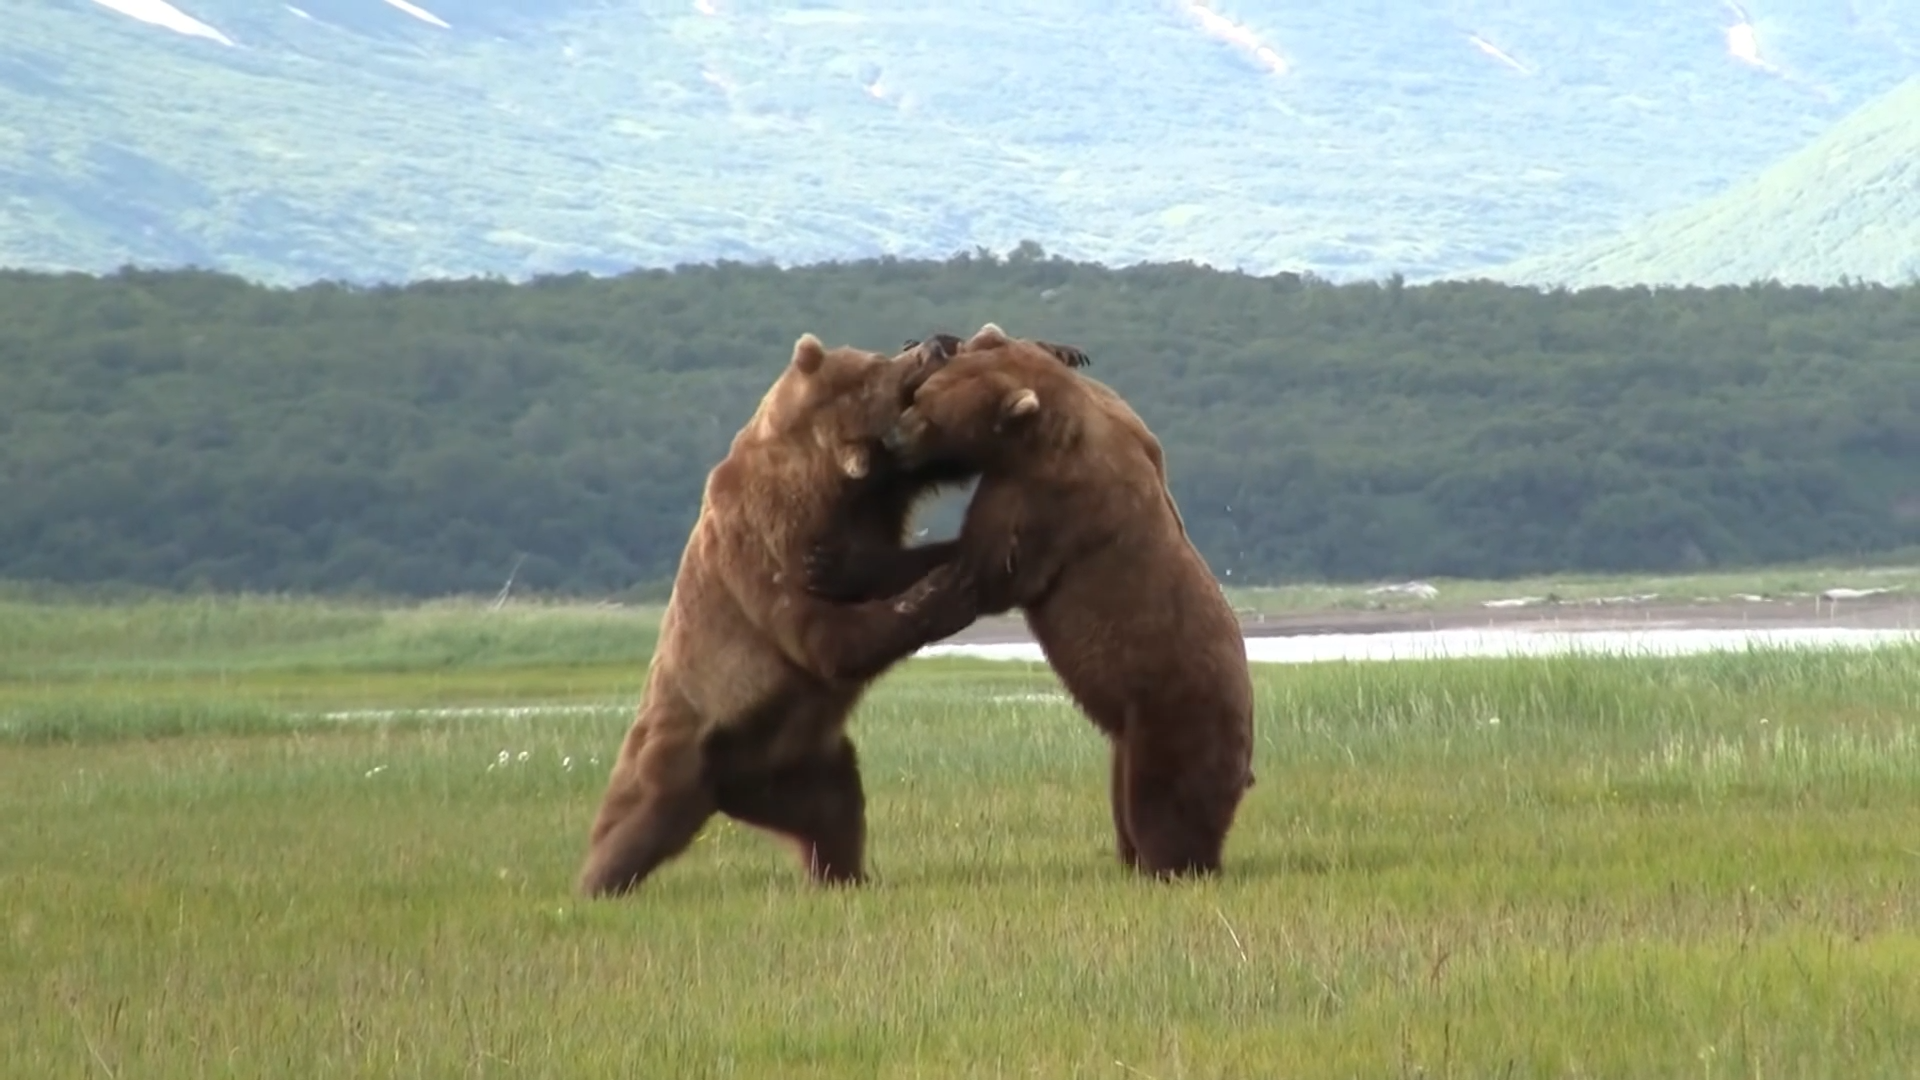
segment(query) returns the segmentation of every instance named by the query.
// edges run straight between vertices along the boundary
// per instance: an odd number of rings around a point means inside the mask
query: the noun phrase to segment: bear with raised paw
[[[866,607],[899,591],[898,656],[964,628],[979,616],[1022,608],[1029,627],[1069,694],[1111,741],[1110,798],[1119,859],[1156,878],[1215,873],[1240,802],[1251,782],[1253,690],[1239,621],[1190,538],[1167,487],[1162,447],[1133,410],[1112,390],[1069,369],[1054,352],[986,325],[942,363],[921,368],[906,382],[913,401],[882,442],[901,468],[981,472],[959,535],[930,571],[902,591],[901,578],[928,565],[916,548],[894,557],[829,535],[809,557],[809,588],[830,599]]]
[[[866,546],[899,548],[915,502],[947,480],[964,481],[972,473],[935,467],[913,476],[879,465],[876,444],[902,410],[904,380],[915,367],[940,359],[936,351],[915,349],[894,358],[850,348],[829,349],[810,333],[798,339],[788,364],[706,481],[700,511],[682,556],[635,721],[622,744],[592,830],[580,888],[589,895],[625,892],[686,848],[715,811],[793,841],[811,877],[820,883],[856,882],[864,878],[864,791],[845,720],[870,682],[892,663],[891,640],[913,632],[911,617],[885,602],[841,607],[809,595],[803,586],[802,556],[821,535],[839,535]]]
[[[951,356],[955,345],[935,339],[892,358],[851,348],[829,349],[810,333],[797,340],[788,364],[706,481],[700,511],[682,556],[637,715],[623,742],[593,826],[579,887],[589,895],[625,893],[686,848],[715,811],[793,841],[812,880],[827,884],[864,880],[864,791],[846,720],[867,686],[898,658],[896,641],[925,635],[917,609],[887,602],[838,606],[810,594],[804,586],[803,555],[825,535],[867,551],[892,551],[914,577],[948,560],[946,551],[900,553],[915,503],[941,486],[973,478],[971,468],[936,463],[911,472],[898,468],[877,446],[905,406],[911,384]],[[1056,365],[1077,351],[1048,345]]]

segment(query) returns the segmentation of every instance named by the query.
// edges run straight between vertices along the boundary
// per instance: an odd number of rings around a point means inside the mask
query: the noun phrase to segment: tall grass
[[[1322,664],[1260,668],[1256,773],[1219,880],[1158,887],[1121,874],[1111,859],[1102,743],[1042,665],[916,660],[881,681],[853,724],[868,785],[872,887],[839,893],[810,890],[781,846],[721,820],[632,898],[587,904],[570,893],[585,833],[643,672],[644,654],[601,643],[570,656],[550,645],[566,615],[368,608],[350,630],[261,628],[192,647],[130,628],[92,657],[96,667],[45,680],[0,679],[15,717],[66,716],[0,742],[0,1061],[16,1076],[1060,1077],[1903,1076],[1920,1049],[1920,649]],[[600,711],[312,720],[354,706],[532,701],[509,691],[521,680]],[[475,634],[514,626],[451,662],[386,672],[357,665],[407,633]],[[166,684],[177,723],[111,708]],[[640,633],[631,614],[592,615],[610,636]],[[222,671],[254,695],[243,708],[206,674]],[[68,664],[88,647],[41,645],[44,663]]]
[[[102,675],[285,672],[382,672],[536,664],[551,666],[643,662],[651,651],[658,631],[658,608],[579,603],[493,606],[474,600],[451,600],[405,606],[257,595],[152,598],[131,603],[83,605],[0,598],[0,678],[90,678]]]
[[[398,605],[259,596],[216,596],[83,605],[0,598],[0,739],[40,741],[206,733],[242,734],[355,719],[326,717],[329,711],[449,706],[625,700],[637,693],[658,632],[659,609],[577,604],[491,606],[474,600]]]

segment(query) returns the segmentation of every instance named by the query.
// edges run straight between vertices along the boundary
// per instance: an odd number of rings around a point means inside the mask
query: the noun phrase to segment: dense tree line
[[[429,593],[497,589],[513,565],[531,588],[589,592],[658,585],[671,577],[705,477],[803,332],[883,351],[933,330],[964,332],[991,318],[1016,333],[1078,343],[1161,436],[1188,528],[1218,572],[1234,581],[1728,565],[1885,550],[1920,541],[1920,289],[1886,287],[1534,290],[1484,283],[1331,285],[1305,276],[1254,277],[1177,264],[1115,270],[1060,261],[1027,244],[1005,259],[978,252],[942,262],[874,261],[790,269],[730,264],[597,277],[274,290],[203,271],[0,275],[0,577],[66,582]]]

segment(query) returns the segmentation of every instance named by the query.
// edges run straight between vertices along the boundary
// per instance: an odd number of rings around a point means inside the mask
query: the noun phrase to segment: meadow
[[[853,721],[868,784],[872,887],[811,890],[784,848],[718,818],[691,850],[627,899],[585,903],[571,893],[587,830],[658,627],[651,608],[458,602],[406,606],[249,597],[72,602],[0,595],[0,1061],[17,1077],[401,1076],[656,1077],[1557,1077],[1910,1076],[1920,1039],[1920,649],[1318,664],[1259,668],[1257,773],[1218,880],[1159,886],[1123,875],[1110,855],[1103,746],[1042,665],[916,659],[883,678]]]

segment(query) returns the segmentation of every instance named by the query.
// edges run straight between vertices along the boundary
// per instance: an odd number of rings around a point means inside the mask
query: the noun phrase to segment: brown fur
[[[826,349],[811,334],[800,337],[787,367],[706,481],[700,513],[684,550],[635,721],[625,737],[595,821],[579,886],[590,895],[625,892],[686,847],[716,810],[796,842],[813,880],[854,883],[864,879],[864,795],[854,747],[843,729],[865,687],[899,656],[893,642],[920,634],[912,608],[883,602],[841,607],[811,595],[804,588],[801,559],[817,538],[830,532],[865,548],[898,550],[915,500],[944,479],[965,479],[969,472],[900,474],[874,453],[874,444],[901,412],[906,377],[930,359],[923,350],[896,359],[852,349]],[[907,573],[942,562],[946,552],[907,554]]]
[[[1208,567],[1189,539],[1167,487],[1161,446],[1140,419],[1111,389],[1070,371],[1035,343],[1010,338],[989,323],[948,362],[910,379],[913,401],[885,442],[905,467],[942,466],[983,470],[958,539],[959,552],[901,599],[923,617],[910,631],[944,637],[983,615],[1023,607],[1028,625],[1068,691],[1112,743],[1111,793],[1118,854],[1125,864],[1157,876],[1218,872],[1226,835],[1252,777],[1252,688],[1240,626]],[[892,574],[872,556],[856,562],[828,545],[813,555],[810,569],[824,595],[870,596],[867,578]],[[909,638],[895,650],[903,655],[925,642]]]

